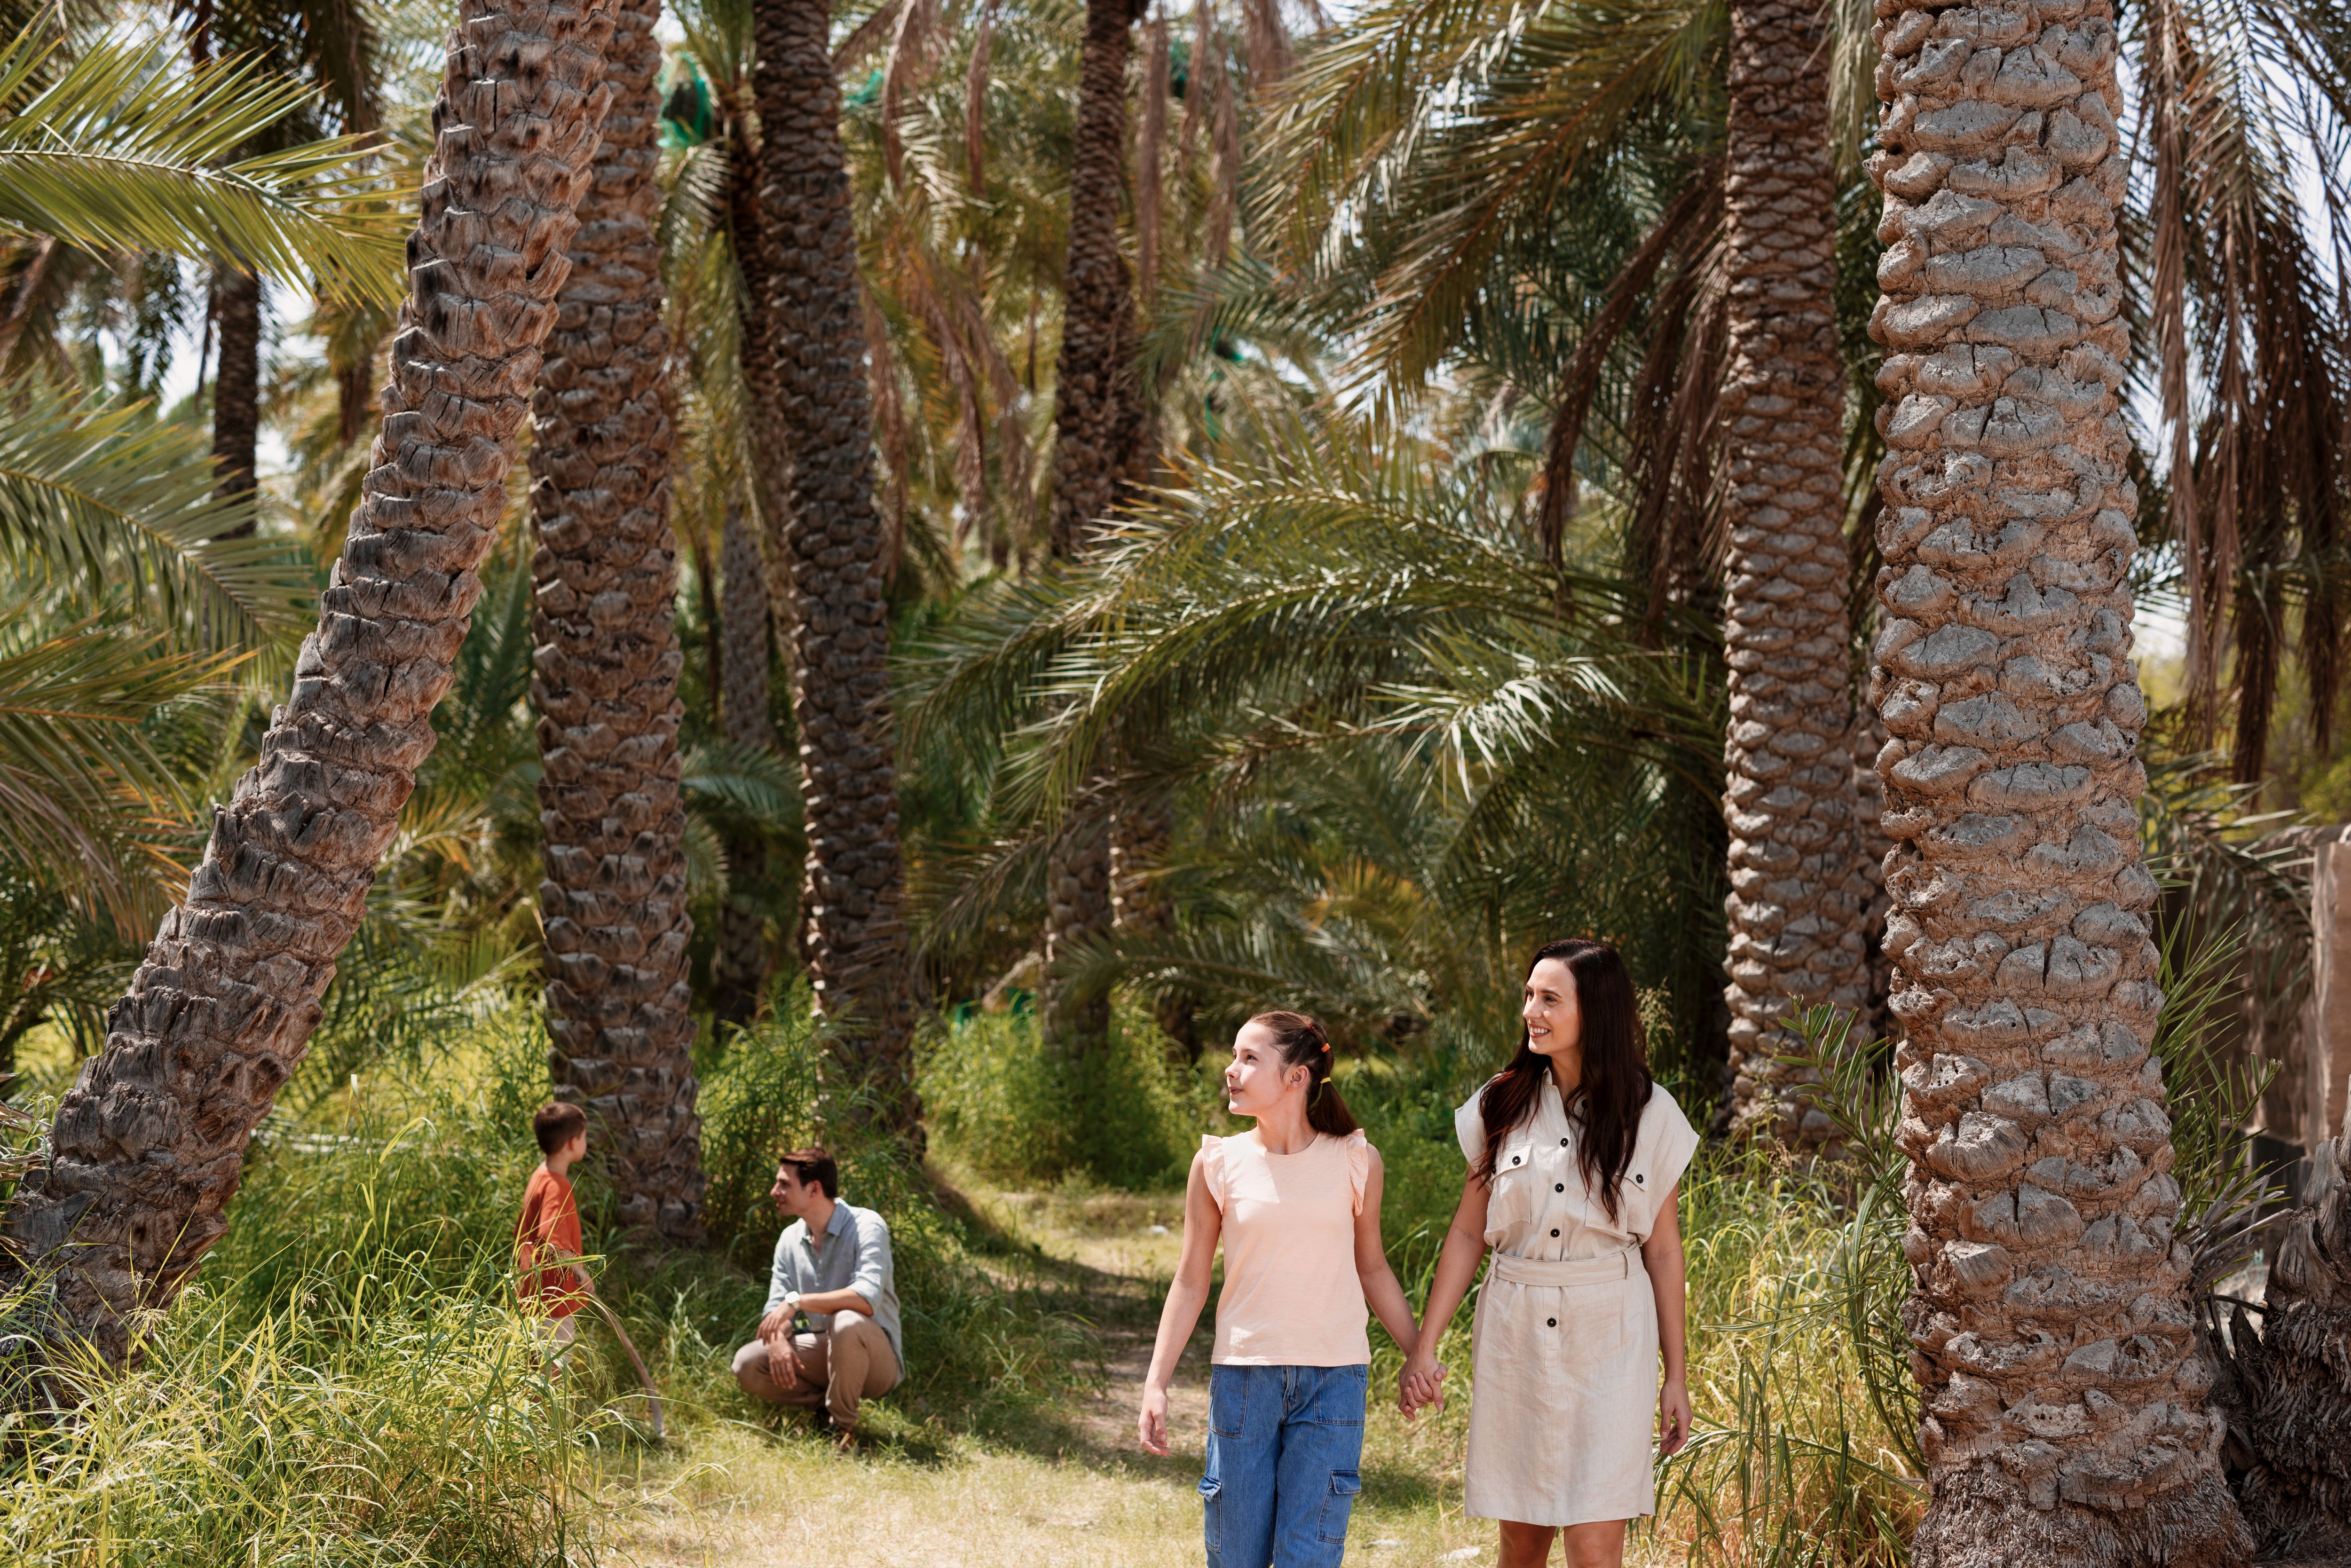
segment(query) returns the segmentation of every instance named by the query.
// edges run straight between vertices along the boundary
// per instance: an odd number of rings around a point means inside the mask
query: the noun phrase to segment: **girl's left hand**
[[[1663,1456],[1673,1456],[1687,1444],[1691,1434],[1694,1417],[1685,1376],[1674,1375],[1664,1380],[1659,1399],[1660,1427],[1660,1451]]]

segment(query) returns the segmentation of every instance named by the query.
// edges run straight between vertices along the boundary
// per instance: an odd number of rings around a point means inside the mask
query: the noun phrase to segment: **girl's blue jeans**
[[[1358,1364],[1333,1367],[1216,1365],[1212,1368],[1210,1420],[1203,1494],[1207,1568],[1339,1568],[1353,1503],[1358,1493],[1369,1367]]]

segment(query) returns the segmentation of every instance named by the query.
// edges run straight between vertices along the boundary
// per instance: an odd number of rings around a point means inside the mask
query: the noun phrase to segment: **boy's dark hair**
[[[804,1185],[811,1182],[819,1186],[829,1199],[838,1198],[839,1182],[837,1163],[829,1152],[820,1146],[810,1146],[786,1152],[778,1157],[778,1165],[792,1167],[798,1180]]]
[[[533,1115],[533,1131],[543,1154],[552,1155],[575,1137],[585,1132],[587,1124],[584,1111],[577,1104],[554,1101],[542,1106]]]

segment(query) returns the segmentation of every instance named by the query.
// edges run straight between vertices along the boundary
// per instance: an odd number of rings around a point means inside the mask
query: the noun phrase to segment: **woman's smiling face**
[[[1581,1049],[1582,1019],[1573,976],[1565,960],[1547,957],[1533,966],[1523,988],[1521,1014],[1528,1030],[1529,1049],[1539,1055],[1552,1056],[1562,1051]]]
[[[1254,1117],[1265,1115],[1291,1086],[1288,1081],[1294,1075],[1303,1081],[1307,1069],[1285,1067],[1274,1032],[1265,1026],[1253,1021],[1241,1027],[1233,1042],[1233,1059],[1224,1072],[1228,1111],[1233,1114]]]

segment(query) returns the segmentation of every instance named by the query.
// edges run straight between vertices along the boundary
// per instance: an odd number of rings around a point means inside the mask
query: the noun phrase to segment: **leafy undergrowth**
[[[640,1385],[609,1330],[589,1322],[559,1376],[550,1378],[511,1303],[510,1236],[524,1184],[537,1158],[528,1115],[544,1095],[545,1040],[530,1008],[496,1008],[422,1071],[357,1082],[299,1119],[275,1115],[256,1141],[227,1231],[193,1286],[145,1330],[145,1355],[129,1377],[87,1379],[89,1400],[70,1424],[18,1426],[0,1455],[0,1561],[40,1564],[498,1564],[603,1562],[643,1470],[686,1474],[716,1432],[775,1425],[732,1384],[729,1354],[756,1327],[777,1220],[762,1201],[774,1149],[810,1141],[819,1045],[805,1026],[752,1033],[703,1064],[713,1248],[701,1254],[647,1256],[610,1245],[596,1260],[597,1281],[665,1394],[666,1439],[655,1444]],[[936,1456],[965,1436],[1026,1429],[1059,1392],[1082,1386],[1092,1371],[1070,1285],[1023,1249],[941,1205],[925,1177],[890,1145],[852,1141],[841,1146],[845,1196],[891,1218],[908,1348],[908,1381],[875,1411],[874,1433],[885,1448]],[[591,1249],[609,1213],[609,1197],[585,1169],[579,1183]],[[37,1328],[38,1296],[0,1304],[16,1333]]]
[[[703,1061],[710,1249],[657,1258],[611,1248],[597,1277],[666,1396],[663,1438],[610,1332],[590,1321],[559,1377],[549,1378],[507,1294],[512,1217],[534,1158],[528,1113],[543,1094],[544,1040],[528,1007],[495,1009],[424,1071],[345,1089],[257,1140],[228,1234],[193,1288],[155,1324],[135,1374],[94,1384],[80,1418],[61,1427],[18,1427],[0,1458],[0,1560],[46,1565],[448,1564],[870,1563],[880,1542],[892,1560],[1023,1564],[1196,1563],[1207,1324],[1187,1356],[1176,1414],[1189,1452],[1153,1460],[1132,1443],[1132,1399],[1180,1235],[1181,1196],[1168,1167],[1214,1117],[1179,1068],[1139,1094],[1125,1124],[1154,1179],[1121,1186],[1051,1148],[1049,1171],[1020,1169],[1021,1113],[1050,1112],[1047,1081],[1005,1054],[1035,1052],[1033,1029],[995,1021],[965,1037],[926,1086],[946,1129],[925,1172],[884,1144],[843,1144],[844,1195],[890,1217],[905,1308],[909,1380],[870,1409],[864,1454],[834,1456],[803,1416],[758,1406],[732,1385],[728,1358],[755,1325],[777,1222],[763,1199],[772,1151],[816,1137],[818,1041],[804,1029],[767,1029]],[[1705,1155],[1684,1183],[1699,1441],[1662,1477],[1660,1520],[1635,1538],[1636,1563],[1894,1563],[1919,1499],[1900,1433],[1898,1223],[1851,1190],[1757,1160]],[[1350,1561],[1425,1562],[1492,1543],[1491,1526],[1459,1513],[1470,1364],[1466,1309],[1448,1336],[1449,1407],[1407,1422],[1388,1405],[1373,1411]],[[1351,1077],[1346,1090],[1387,1159],[1390,1251],[1415,1298],[1424,1291],[1460,1179],[1447,1106],[1465,1088],[1437,1061],[1415,1071]],[[589,1174],[580,1182],[593,1246],[610,1205]],[[1398,1356],[1375,1328],[1374,1389],[1392,1387]],[[1036,1104],[987,1102],[1008,1080]]]
[[[0,1560],[30,1564],[528,1564],[595,1562],[596,1452],[632,1437],[624,1414],[574,1403],[550,1385],[518,1321],[476,1294],[451,1294],[414,1269],[359,1281],[322,1276],[257,1316],[239,1311],[234,1295],[190,1291],[154,1332],[143,1366],[130,1378],[86,1377],[87,1405],[68,1424],[23,1430],[10,1454],[0,1518]]]

